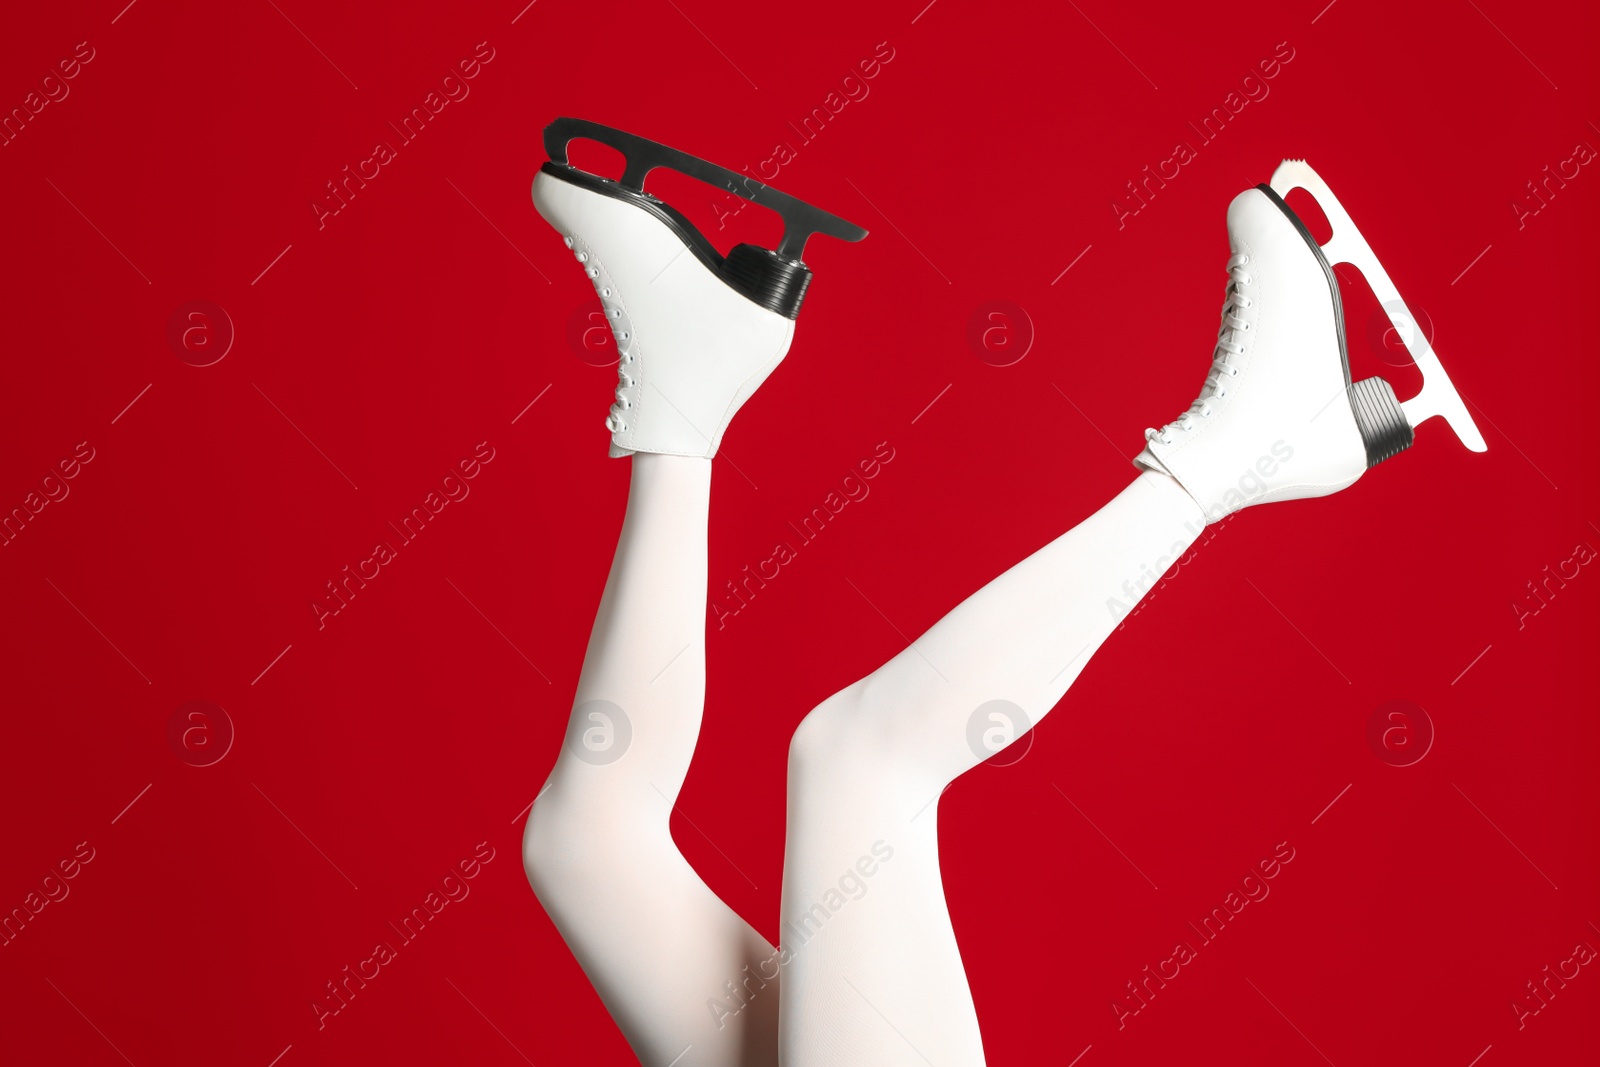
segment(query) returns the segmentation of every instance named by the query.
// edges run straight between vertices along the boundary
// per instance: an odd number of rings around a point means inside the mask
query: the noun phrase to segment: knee
[[[830,762],[845,748],[845,717],[838,711],[841,694],[835,694],[809,712],[794,730],[788,747],[788,766],[791,779]]]
[[[590,888],[620,868],[625,868],[645,852],[661,847],[662,842],[672,849],[666,814],[656,811],[647,819],[627,804],[608,803],[608,795],[572,788],[571,782],[561,782],[546,789],[529,810],[523,834],[522,855],[524,870],[536,895],[548,906],[553,898],[572,906],[580,901],[586,887]]]
[[[853,780],[895,783],[915,791],[940,790],[983,758],[970,748],[965,721],[954,721],[942,708],[919,705],[886,688],[872,675],[824,700],[803,719],[792,735],[787,759],[791,781],[823,780],[832,783]]]
[[[881,772],[892,770],[903,754],[902,747],[893,742],[893,721],[864,697],[863,686],[859,683],[834,694],[812,709],[795,729],[789,745],[788,766],[791,777],[801,780],[818,775],[835,779],[859,769]]]
[[[563,831],[563,822],[554,806],[541,800],[534,803],[529,812],[525,826],[522,845],[522,855],[525,872],[536,895],[542,895],[542,887],[558,876],[560,871],[571,863],[572,851]]]

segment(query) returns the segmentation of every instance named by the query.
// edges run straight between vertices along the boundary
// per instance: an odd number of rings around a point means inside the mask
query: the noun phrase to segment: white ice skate
[[[619,351],[618,384],[606,424],[612,435],[609,454],[615,458],[639,451],[712,457],[732,417],[788,352],[799,308],[813,274],[800,257],[814,232],[858,242],[866,231],[759,182],[655,142],[591,122],[563,117],[545,128],[545,145],[550,158],[533,181],[532,195],[537,211],[561,233],[598,293]],[[664,166],[779,212],[785,224],[784,236],[776,251],[741,243],[724,258],[686,217],[642,188],[648,172]],[[567,163],[567,146],[574,137],[595,140],[622,151],[627,165],[620,181],[596,176]]]
[[[1146,430],[1147,445],[1134,464],[1171,475],[1198,501],[1211,523],[1251,504],[1328,495],[1350,485],[1366,470],[1412,445],[1415,425],[1440,414],[1470,451],[1486,451],[1484,440],[1422,331],[1402,329],[1402,322],[1414,321],[1385,270],[1326,184],[1302,161],[1290,160],[1280,165],[1271,182],[1240,194],[1229,206],[1230,274],[1212,369],[1198,398],[1184,414],[1161,429]],[[1374,377],[1351,383],[1342,302],[1332,263],[1348,263],[1361,271],[1406,342],[1425,379],[1421,393],[1402,404],[1386,380]],[[1282,198],[1297,187],[1314,196],[1332,227],[1333,238],[1322,247]]]

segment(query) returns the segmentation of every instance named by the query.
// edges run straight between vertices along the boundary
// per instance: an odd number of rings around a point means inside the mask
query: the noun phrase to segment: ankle
[[[1191,493],[1175,478],[1166,472],[1149,469],[1143,469],[1134,483],[1140,493],[1150,496],[1172,511],[1177,518],[1186,525],[1198,527],[1217,520],[1207,515],[1203,507]]]

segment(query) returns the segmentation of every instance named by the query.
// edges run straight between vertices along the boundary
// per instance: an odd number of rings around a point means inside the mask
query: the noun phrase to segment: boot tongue
[[[1136,467],[1162,474],[1172,476],[1171,472],[1154,454],[1147,445],[1132,461]]]

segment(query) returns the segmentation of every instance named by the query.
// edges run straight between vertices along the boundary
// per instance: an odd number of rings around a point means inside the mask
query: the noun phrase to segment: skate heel
[[[1349,403],[1366,450],[1368,469],[1410,447],[1414,440],[1413,428],[1389,382],[1379,376],[1356,381],[1347,388]]]
[[[1415,397],[1399,402],[1388,383],[1374,377],[1349,386],[1351,402],[1368,449],[1369,467],[1409,446],[1413,429],[1432,416],[1442,416],[1459,440],[1472,452],[1486,452],[1487,444],[1423,331],[1408,327],[1419,320],[1410,311],[1389,276],[1352,219],[1320,176],[1304,160],[1284,160],[1271,177],[1270,188],[1281,198],[1297,188],[1313,196],[1331,226],[1332,238],[1320,247],[1328,262],[1349,264],[1361,272],[1423,375],[1423,387]],[[1399,438],[1392,423],[1401,416],[1406,426],[1405,442],[1394,447]],[[1366,406],[1370,423],[1363,422],[1358,403]]]
[[[794,320],[813,274],[800,257],[810,237],[817,233],[856,243],[868,235],[864,229],[746,176],[645,138],[585,120],[559,117],[544,129],[544,145],[551,160],[543,165],[540,173],[631,204],[651,213],[671,227],[683,244],[726,284],[759,306]],[[783,220],[784,232],[776,250],[740,243],[725,258],[683,214],[643,189],[648,173],[663,167],[723,189],[740,198],[775,211]],[[619,150],[627,160],[621,180],[607,179],[582,170],[568,163],[568,144],[578,138],[593,140]]]

